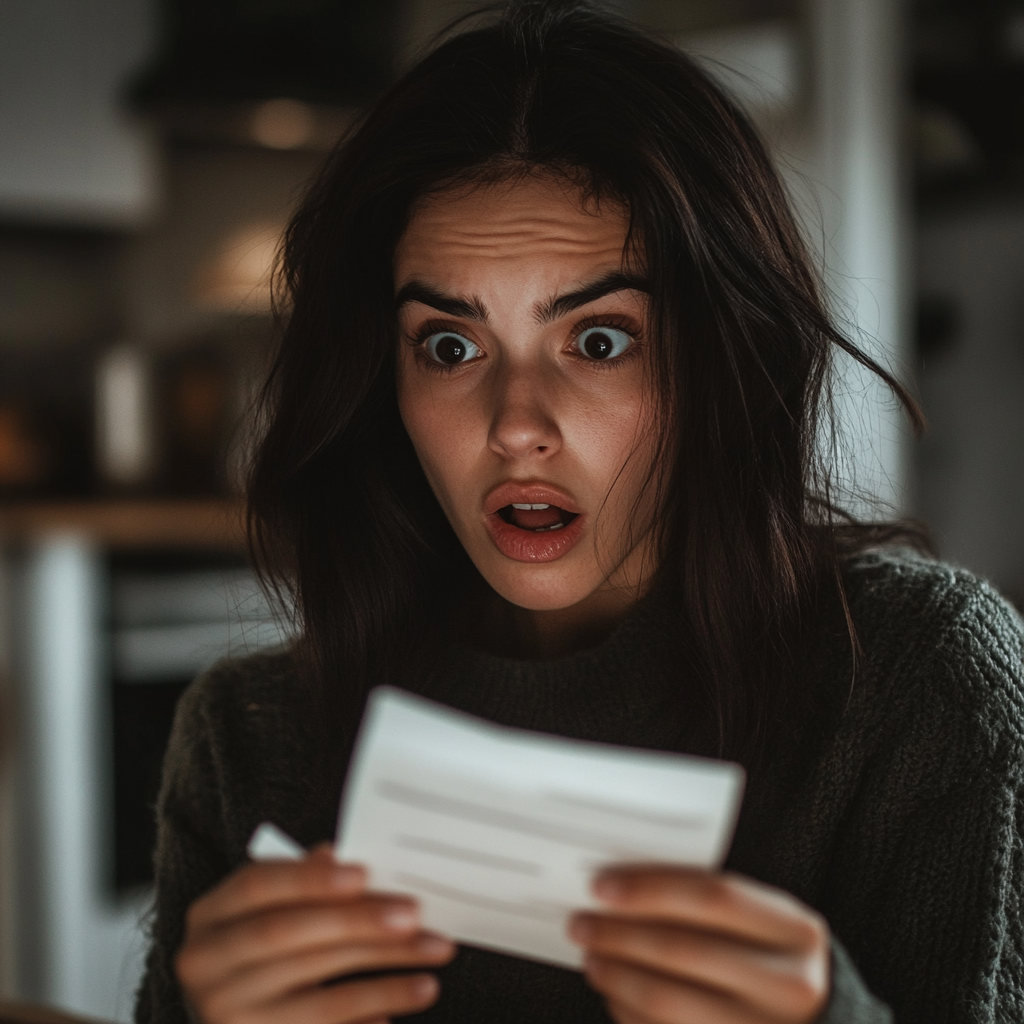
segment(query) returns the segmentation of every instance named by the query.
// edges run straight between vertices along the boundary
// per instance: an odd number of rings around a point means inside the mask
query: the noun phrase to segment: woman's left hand
[[[617,868],[599,875],[593,890],[609,911],[576,914],[570,925],[570,936],[585,949],[585,973],[591,985],[607,998],[610,1013],[621,1024],[809,1024],[822,1012],[829,994],[830,938],[824,918],[787,893],[736,874],[657,867]]]

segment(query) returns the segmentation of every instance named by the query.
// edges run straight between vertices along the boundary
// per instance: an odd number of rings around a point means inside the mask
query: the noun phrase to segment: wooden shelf
[[[35,502],[0,504],[0,537],[16,540],[24,540],[64,533],[88,537],[100,544],[114,548],[168,547],[245,550],[244,504],[238,499],[123,500],[64,502]]]

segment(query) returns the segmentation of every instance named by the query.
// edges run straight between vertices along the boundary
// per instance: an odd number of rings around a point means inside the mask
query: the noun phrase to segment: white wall
[[[154,39],[156,0],[0,0],[0,214],[4,219],[104,227],[131,227],[144,221],[151,213],[156,200],[157,165],[152,134],[123,111],[122,92],[125,80],[147,57]]]
[[[722,67],[709,66],[752,112],[772,146],[824,278],[840,325],[853,340],[901,379],[906,379],[911,278],[908,265],[910,191],[904,168],[903,139],[905,73],[903,49],[904,13],[902,0],[808,0],[804,22],[773,22],[681,38],[686,48],[706,53],[738,76],[722,75]],[[848,507],[865,516],[905,512],[912,431],[885,386],[849,358],[839,354],[837,415],[844,440],[836,475]]]
[[[905,74],[903,51],[903,0],[810,0],[809,130],[795,164],[809,238],[818,247],[841,326],[858,344],[901,379],[906,379],[911,279],[908,266],[910,189],[904,170],[903,137]],[[848,439],[850,460],[840,467],[844,484],[851,492],[853,510],[872,514],[872,497],[881,501],[880,512],[902,512],[906,509],[911,429],[886,388],[847,357],[840,357],[840,424]]]
[[[989,578],[1015,599],[1024,598],[1024,200],[995,199],[929,215],[919,229],[918,271],[922,295],[952,300],[959,311],[960,328],[948,351],[938,352],[924,364],[921,380],[922,401],[931,426],[918,457],[917,487],[919,511],[934,528],[943,554]]]

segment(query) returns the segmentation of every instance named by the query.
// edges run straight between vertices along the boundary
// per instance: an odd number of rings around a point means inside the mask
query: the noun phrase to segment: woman
[[[833,328],[779,182],[748,120],[682,55],[582,6],[520,3],[493,24],[452,38],[411,70],[342,142],[292,222],[285,249],[286,329],[265,397],[263,431],[249,490],[253,547],[272,584],[293,593],[304,630],[294,651],[221,664],[191,687],[179,710],[160,796],[155,937],[137,1019],[211,1024],[378,1021],[415,1012],[429,1021],[829,1022],[1010,1020],[1024,1011],[1021,624],[984,583],[922,558],[878,549],[887,531],[854,526],[833,509],[819,455],[833,350],[841,348],[882,376],[916,416],[900,386]],[[267,818],[311,847],[331,837],[347,760],[367,688],[385,680],[498,722],[592,740],[740,759],[750,784],[726,872],[649,867],[612,869],[594,881],[606,912],[577,915],[570,932],[587,954],[584,974],[451,944],[421,930],[412,901],[367,891],[361,866],[335,864],[321,845],[303,863],[245,864],[245,840]]]

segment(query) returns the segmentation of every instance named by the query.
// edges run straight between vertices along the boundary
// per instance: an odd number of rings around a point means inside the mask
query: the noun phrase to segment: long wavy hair
[[[686,54],[584,3],[518,2],[451,36],[409,70],[343,138],[303,200],[286,234],[280,273],[282,337],[260,404],[259,436],[248,487],[250,548],[266,580],[293,601],[302,633],[296,649],[307,678],[316,682],[332,720],[355,720],[370,684],[400,679],[411,658],[422,661],[474,572],[426,482],[398,414],[395,379],[398,336],[391,260],[416,199],[457,185],[539,171],[564,175],[589,197],[611,197],[630,213],[629,249],[650,282],[656,344],[652,380],[663,422],[662,464],[654,474],[661,545],[657,584],[673,593],[704,687],[708,724],[719,752],[751,763],[800,685],[799,654],[821,604],[822,587],[842,598],[842,558],[885,534],[885,528],[856,525],[834,502],[822,438],[829,435],[834,354],[844,352],[886,382],[920,428],[920,412],[899,381],[836,328],[779,178],[755,129],[735,103]]]

